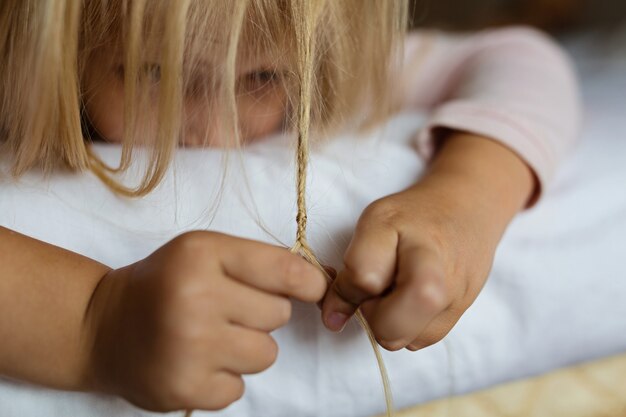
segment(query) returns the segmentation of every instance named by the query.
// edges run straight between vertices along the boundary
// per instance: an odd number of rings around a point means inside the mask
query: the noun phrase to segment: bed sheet
[[[458,394],[548,371],[577,362],[626,351],[626,141],[623,94],[601,94],[601,90],[626,92],[626,82],[613,67],[586,73],[586,93],[589,105],[583,139],[566,161],[540,205],[516,217],[501,242],[486,288],[444,342],[418,352],[383,352],[398,409],[453,394]],[[162,186],[142,200],[128,200],[113,196],[92,174],[60,175],[45,179],[31,173],[18,182],[0,180],[0,224],[117,267],[139,260],[179,233],[194,229],[208,229],[289,246],[295,235],[295,210],[292,138],[279,136],[248,148],[240,155],[232,152],[225,163],[224,153],[216,150],[180,151]],[[273,333],[281,349],[277,362],[266,372],[245,377],[247,391],[240,401],[219,412],[197,412],[197,416],[291,416],[360,417],[381,413],[385,407],[375,359],[364,333],[353,320],[338,336],[323,329],[316,306],[295,302],[291,323]],[[310,242],[323,262],[338,267],[360,211],[374,199],[400,190],[418,179],[424,165],[412,147],[412,138],[422,124],[422,117],[412,114],[399,115],[374,134],[340,137],[314,148],[308,191]],[[118,416],[122,417],[162,415],[139,410],[120,398],[97,394],[60,392],[0,378],[0,417]],[[113,165],[119,156],[119,147],[99,144],[95,150]],[[137,177],[137,171],[126,176],[131,184]],[[225,164],[228,168],[223,181],[219,178]]]

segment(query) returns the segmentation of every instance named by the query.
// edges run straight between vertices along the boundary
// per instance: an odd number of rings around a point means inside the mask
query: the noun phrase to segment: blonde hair
[[[183,100],[186,91],[192,90],[219,111],[221,124],[236,146],[239,142],[235,68],[238,59],[263,55],[286,62],[289,71],[283,81],[288,100],[288,126],[298,134],[297,161],[298,230],[293,251],[323,269],[306,242],[306,214],[305,191],[310,129],[321,135],[330,133],[344,126],[364,126],[363,119],[371,125],[387,116],[391,110],[388,84],[391,62],[406,24],[407,0],[235,0],[231,1],[187,0],[4,0],[0,6],[0,44],[3,60],[0,70],[0,130],[1,152],[12,154],[12,175],[18,176],[37,165],[47,173],[56,168],[92,171],[115,192],[128,196],[144,196],[158,185],[169,165],[183,125]],[[124,132],[121,159],[117,167],[109,167],[93,152],[82,131],[81,114],[86,94],[83,84],[91,60],[104,49],[124,55]],[[159,51],[160,79],[157,98],[156,136],[150,144],[151,157],[141,183],[135,187],[124,186],[114,177],[128,169],[133,161],[133,151],[143,133],[141,127],[147,116],[148,103],[155,99],[141,70],[142,62],[151,59],[155,51]],[[383,378],[388,416],[393,408],[387,375],[376,341],[364,317],[357,310],[357,318],[366,331],[376,354]],[[208,56],[216,62],[206,84],[198,86],[192,82],[194,73],[204,68],[202,60]]]
[[[370,122],[380,120],[388,114],[388,72],[396,38],[405,29],[406,0],[314,0],[316,16],[297,16],[303,10],[295,6],[307,0],[150,0],[47,0],[4,0],[0,6],[0,45],[3,61],[0,67],[0,138],[3,154],[10,153],[12,161],[12,174],[16,177],[37,166],[48,172],[60,168],[80,171],[90,169],[115,191],[126,196],[144,196],[157,186],[167,169],[181,133],[183,96],[191,87],[193,74],[202,68],[202,59],[208,56],[217,63],[201,94],[212,94],[211,103],[219,102],[220,119],[233,142],[237,142],[235,64],[244,55],[265,54],[273,60],[284,59],[289,69],[285,82],[290,110],[297,109],[302,68],[294,22],[314,19],[324,23],[315,26],[311,34],[317,45],[312,60],[310,106],[314,131],[328,133],[355,121],[358,116]],[[93,152],[81,129],[81,113],[86,94],[83,83],[91,61],[107,47],[124,56],[124,132],[122,156],[118,167],[109,167]],[[158,101],[156,133],[151,148],[152,156],[140,184],[130,189],[115,178],[131,166],[133,151],[142,135],[140,120],[146,118],[146,103]],[[151,96],[140,66],[158,50],[161,75],[157,98]],[[293,110],[287,126],[296,127],[298,122]]]

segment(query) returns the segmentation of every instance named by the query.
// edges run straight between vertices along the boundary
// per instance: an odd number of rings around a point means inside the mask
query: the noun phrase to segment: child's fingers
[[[360,219],[351,242],[344,256],[345,269],[341,271],[331,285],[325,296],[322,306],[322,316],[326,327],[333,331],[341,330],[349,318],[356,310],[363,301],[380,295],[392,284],[396,261],[397,232],[379,219],[365,216]]]
[[[237,374],[253,374],[261,372],[270,367],[276,360],[278,353],[278,346],[275,340],[268,333],[235,325],[228,327],[228,331],[223,331],[222,338],[228,338],[234,342],[227,345],[228,349],[222,349],[222,362],[224,369]]]
[[[172,396],[177,400],[173,408],[183,408],[198,410],[219,410],[224,408],[241,398],[245,390],[245,384],[243,378],[238,374],[224,370],[210,374],[210,379],[191,385],[186,381],[180,385],[184,388],[177,388]]]
[[[230,287],[224,289],[230,301],[225,304],[226,314],[230,321],[245,327],[262,331],[269,332],[273,331],[287,324],[291,316],[292,308],[291,302],[285,297],[268,293],[254,288],[236,281],[227,281],[223,285]]]
[[[443,269],[438,254],[429,249],[419,247],[403,250],[399,255],[398,274],[395,288],[389,295],[381,299],[374,308],[368,311],[371,328],[380,344],[385,348],[391,350],[397,350],[405,347],[417,336],[430,321],[449,306],[450,300],[446,293]]]
[[[286,249],[250,240],[235,238],[230,238],[225,247],[220,250],[222,266],[227,275],[244,283],[268,292],[292,297],[307,302],[317,302],[323,297],[327,287],[327,283],[323,273],[299,256],[291,253]]]

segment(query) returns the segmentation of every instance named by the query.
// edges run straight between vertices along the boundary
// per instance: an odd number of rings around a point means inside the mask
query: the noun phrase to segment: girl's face
[[[263,137],[280,129],[284,122],[286,111],[286,94],[280,78],[285,69],[267,59],[254,62],[241,62],[236,71],[236,100],[238,109],[239,127],[244,143]],[[104,140],[112,142],[122,142],[124,130],[124,68],[121,59],[112,61],[103,54],[97,55],[88,63],[83,86],[85,93],[85,108],[91,125]],[[204,94],[200,98],[191,91],[184,96],[183,123],[183,132],[178,143],[187,146],[226,146],[230,141],[221,134],[215,109],[219,104],[207,105],[207,99]],[[158,65],[145,64],[141,71],[148,79],[155,89],[160,81],[160,69]],[[197,80],[190,80],[190,85],[205,85],[204,77],[211,71],[198,71]],[[140,127],[145,136],[152,136],[155,132],[149,128],[155,124],[145,120]],[[158,99],[156,95],[148,110],[150,114],[158,114]]]

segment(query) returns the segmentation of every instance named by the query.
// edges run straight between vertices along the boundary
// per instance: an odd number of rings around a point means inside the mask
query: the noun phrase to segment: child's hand
[[[411,190],[382,199],[369,206],[361,216],[351,243],[344,256],[345,269],[341,271],[329,290],[323,302],[323,317],[327,327],[336,331],[343,327],[345,321],[359,305],[379,343],[388,350],[410,349],[415,350],[434,344],[444,337],[476,298],[486,279],[492,262],[495,246],[469,213],[449,203],[447,198],[417,187]],[[340,313],[334,319],[332,312]]]
[[[87,332],[93,343],[89,388],[120,395],[141,408],[162,412],[183,409],[215,410],[223,408],[241,397],[245,389],[241,375],[262,372],[276,360],[278,346],[269,333],[287,323],[291,313],[290,296],[306,302],[317,302],[323,297],[327,284],[323,274],[300,257],[278,247],[212,232],[192,232],[177,237],[140,262],[111,272],[105,276],[95,291],[86,316]]]
[[[342,328],[348,318],[359,306],[379,343],[388,350],[410,349],[417,350],[440,341],[452,328],[477,297],[490,271],[497,245],[509,221],[528,200],[533,184],[531,171],[513,152],[489,139],[468,135],[456,135],[448,141],[423,180],[408,190],[376,201],[366,209],[359,220],[352,240],[344,256],[345,269],[341,271],[329,289],[322,303],[323,320],[328,328],[336,331]]]

